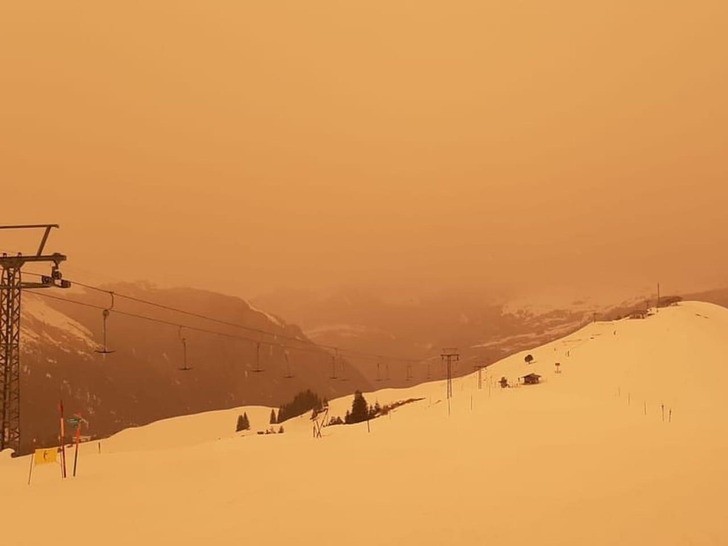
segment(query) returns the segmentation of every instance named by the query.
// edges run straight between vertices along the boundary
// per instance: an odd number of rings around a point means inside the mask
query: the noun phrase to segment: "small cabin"
[[[541,376],[537,374],[533,373],[530,373],[522,377],[524,385],[538,384]]]

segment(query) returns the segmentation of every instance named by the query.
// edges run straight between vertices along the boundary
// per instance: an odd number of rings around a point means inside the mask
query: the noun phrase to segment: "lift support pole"
[[[71,283],[63,280],[59,267],[61,262],[66,261],[66,256],[56,253],[47,255],[42,253],[52,228],[59,228],[56,224],[0,226],[0,230],[44,230],[36,255],[23,255],[19,253],[13,256],[3,253],[0,257],[0,442],[0,451],[11,448],[17,452],[20,446],[20,338],[21,296],[22,290],[54,287],[69,288]],[[28,263],[52,263],[51,275],[41,277],[41,282],[22,282],[21,268]]]

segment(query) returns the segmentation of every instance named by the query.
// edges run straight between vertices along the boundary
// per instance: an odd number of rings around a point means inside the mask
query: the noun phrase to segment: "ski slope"
[[[267,428],[270,408],[246,407],[176,418],[125,431],[101,442],[82,445],[78,477],[61,481],[57,465],[36,467],[31,487],[27,485],[29,457],[0,457],[0,509],[3,516],[3,544],[16,546],[48,543],[83,545],[273,545],[277,544],[416,545],[679,545],[728,544],[728,524],[723,503],[728,486],[728,403],[725,396],[728,346],[728,309],[704,303],[690,302],[664,309],[647,319],[594,323],[565,338],[506,359],[488,368],[480,390],[475,373],[454,380],[454,396],[448,408],[443,381],[364,394],[370,403],[422,398],[370,423],[324,428],[324,438],[314,439],[308,415],[284,423],[285,434],[257,435],[256,430]],[[542,384],[502,389],[494,383],[503,375],[514,385],[518,377],[532,371],[542,375]],[[233,433],[237,415],[247,411],[253,431]],[[342,416],[352,403],[350,397],[332,401],[330,414]],[[534,356],[533,364],[524,364],[526,353]],[[556,375],[554,362],[559,362],[562,373]]]

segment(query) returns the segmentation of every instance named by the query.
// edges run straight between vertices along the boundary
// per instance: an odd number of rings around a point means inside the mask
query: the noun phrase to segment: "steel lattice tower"
[[[56,287],[69,288],[71,283],[62,280],[59,264],[66,260],[66,256],[60,254],[42,255],[51,229],[59,227],[54,224],[37,225],[0,226],[0,230],[16,230],[43,229],[44,233],[36,255],[18,255],[10,256],[4,253],[0,257],[0,444],[0,451],[11,447],[17,452],[20,446],[20,394],[21,390],[20,379],[21,374],[20,359],[21,294],[23,289]],[[28,263],[49,262],[53,264],[50,276],[41,276],[41,282],[22,282],[21,272],[22,266]]]
[[[21,298],[21,275],[19,267],[3,267],[0,283],[1,288],[0,293],[0,387],[2,402],[0,418],[0,450],[10,447],[18,448],[20,437],[20,320]]]
[[[441,355],[441,360],[446,363],[446,382],[447,398],[448,400],[453,397],[452,382],[452,365],[453,361],[459,361],[459,354],[457,348],[444,348]]]

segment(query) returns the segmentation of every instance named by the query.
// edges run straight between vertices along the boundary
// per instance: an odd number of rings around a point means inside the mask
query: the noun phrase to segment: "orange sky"
[[[681,290],[728,284],[728,5],[724,0],[690,2],[617,0],[605,2],[523,0],[438,2],[393,0],[346,1],[208,2],[176,1],[107,3],[42,1],[5,3],[0,16],[0,223],[57,222],[56,248],[69,254],[68,270],[81,280],[148,279],[163,284],[188,284],[248,296],[280,286],[324,288],[348,283],[424,287],[505,287],[518,292],[543,292],[570,285],[591,291],[652,286],[654,280]]]

